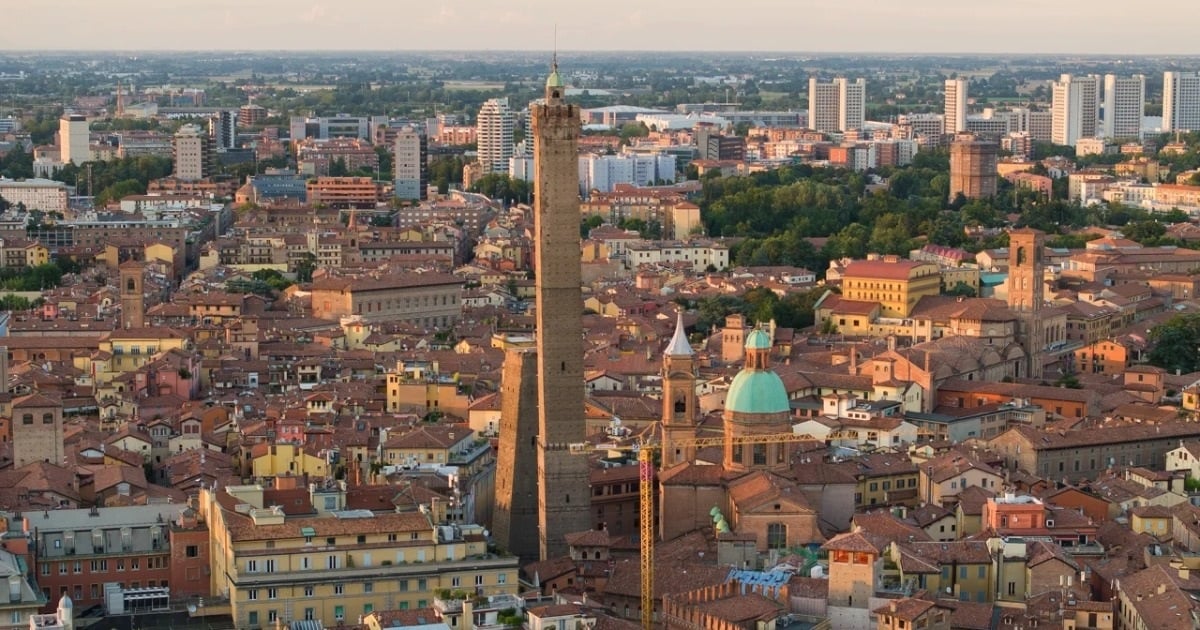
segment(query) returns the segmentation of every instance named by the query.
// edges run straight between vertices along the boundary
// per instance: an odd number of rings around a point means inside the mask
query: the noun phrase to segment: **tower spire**
[[[689,356],[694,353],[687,338],[684,328],[682,309],[677,312],[677,318],[676,327],[672,338],[666,350],[666,356]]]

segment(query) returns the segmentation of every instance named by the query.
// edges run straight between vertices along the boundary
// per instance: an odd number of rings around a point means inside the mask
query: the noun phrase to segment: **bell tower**
[[[144,264],[134,261],[128,261],[119,265],[119,291],[121,299],[121,325],[127,329],[144,327],[145,304],[144,297]]]
[[[1017,340],[1027,356],[1024,365],[1018,364],[1015,376],[1025,378],[1040,378],[1042,374],[1042,350],[1045,338],[1040,313],[1044,303],[1044,233],[1034,229],[1022,228],[1009,231],[1009,244],[1010,260],[1007,283],[1009,308],[1019,316]]]
[[[662,457],[662,468],[666,469],[681,463],[695,461],[695,447],[677,445],[683,440],[694,438],[697,412],[696,381],[696,366],[695,355],[685,334],[681,311],[677,318],[674,334],[664,353],[662,372],[663,402],[662,422],[664,447]]]

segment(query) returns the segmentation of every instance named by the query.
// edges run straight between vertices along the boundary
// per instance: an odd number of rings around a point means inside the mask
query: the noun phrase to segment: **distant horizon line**
[[[558,53],[575,54],[650,53],[673,54],[754,55],[851,56],[910,56],[925,57],[948,56],[966,56],[1049,57],[1054,56],[1077,57],[1200,59],[1200,53],[1148,53],[1074,52],[957,51],[889,51],[885,50],[839,51],[775,50],[768,49],[752,50],[655,49],[557,49]],[[318,49],[282,48],[197,48],[91,49],[18,49],[0,48],[0,55],[62,54],[148,54],[215,53],[248,54],[272,53],[313,54],[410,54],[433,53],[469,54],[554,54],[554,49],[369,49],[340,48]]]

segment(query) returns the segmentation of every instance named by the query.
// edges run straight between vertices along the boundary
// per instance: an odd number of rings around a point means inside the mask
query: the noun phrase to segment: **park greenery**
[[[272,297],[290,286],[294,283],[283,276],[280,271],[273,269],[261,269],[252,273],[249,279],[235,278],[226,282],[225,290],[230,293],[249,293],[266,297]]]
[[[10,267],[0,268],[0,289],[10,291],[40,291],[57,287],[61,284],[64,275],[78,271],[80,267],[70,261],[61,259],[32,267]]]
[[[1151,330],[1150,338],[1154,345],[1148,356],[1149,363],[1175,373],[1190,373],[1200,371],[1200,313],[1178,314]]]

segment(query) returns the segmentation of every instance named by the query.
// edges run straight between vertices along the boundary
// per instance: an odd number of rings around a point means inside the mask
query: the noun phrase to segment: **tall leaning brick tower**
[[[591,529],[587,457],[570,453],[569,445],[585,439],[582,311],[577,144],[581,129],[580,108],[564,102],[564,88],[555,62],[545,87],[545,102],[531,106],[534,146],[534,177],[536,328],[537,333],[539,434],[537,440],[539,539],[541,559],[563,556],[568,552],[564,537],[568,533]]]

